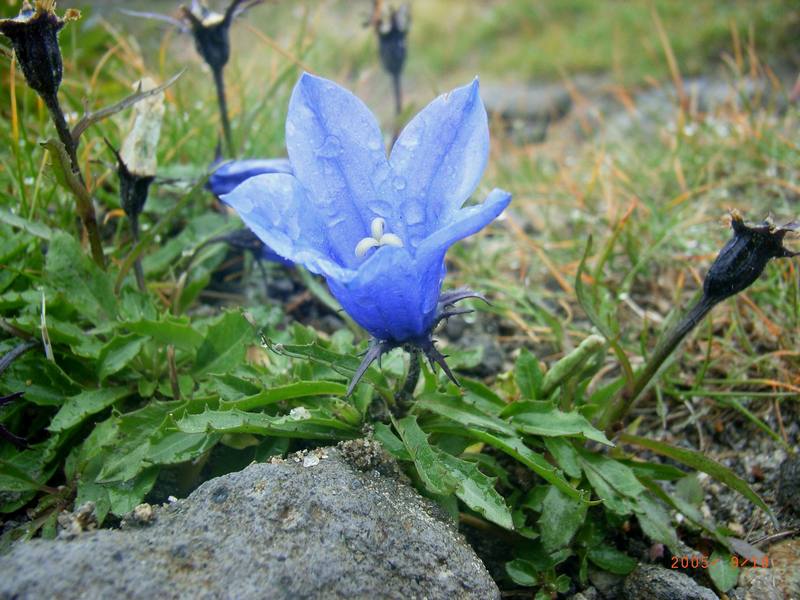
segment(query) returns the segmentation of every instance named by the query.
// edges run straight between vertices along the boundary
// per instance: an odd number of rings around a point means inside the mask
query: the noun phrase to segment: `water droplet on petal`
[[[397,191],[401,191],[405,189],[407,184],[405,178],[404,178],[400,176],[396,176],[393,181],[393,185],[394,187]]]
[[[416,225],[422,223],[424,220],[424,212],[421,203],[413,201],[405,203],[406,211],[406,220],[409,225]]]
[[[382,148],[382,144],[380,139],[375,137],[373,137],[367,142],[367,146],[369,150],[375,151],[379,150]]]
[[[327,135],[321,147],[317,150],[317,154],[322,157],[329,158],[334,158],[340,155],[342,151],[342,144],[338,137],[331,135]]]
[[[240,213],[249,213],[254,209],[254,204],[250,198],[246,196],[242,196],[237,200],[236,210]]]

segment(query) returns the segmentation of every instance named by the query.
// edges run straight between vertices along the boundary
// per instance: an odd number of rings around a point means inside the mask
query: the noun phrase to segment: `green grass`
[[[409,74],[413,78],[441,81],[442,75],[459,80],[478,74],[497,79],[531,81],[551,80],[583,73],[611,74],[617,83],[632,85],[670,75],[653,18],[653,8],[660,18],[684,74],[696,75],[721,62],[723,55],[730,52],[733,34],[745,42],[751,39],[758,54],[780,61],[780,66],[798,66],[799,57],[793,41],[800,21],[800,11],[795,3],[785,0],[717,2],[713,0],[687,1],[658,0],[652,3],[644,0],[599,2],[592,0],[510,0],[502,2],[454,2],[450,0],[429,0],[413,3],[413,26],[410,36]],[[368,10],[367,4],[333,2],[319,7],[315,30],[318,48],[312,53],[314,60],[335,71],[371,65],[369,34],[359,26]]]

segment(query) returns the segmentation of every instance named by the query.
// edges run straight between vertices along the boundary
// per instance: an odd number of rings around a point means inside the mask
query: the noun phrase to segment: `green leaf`
[[[773,513],[760,497],[750,488],[748,484],[729,469],[720,464],[701,453],[689,449],[676,447],[666,443],[622,432],[619,437],[622,442],[642,447],[682,463],[696,470],[704,472],[738,492],[763,510],[774,519]]]
[[[627,575],[635,569],[638,563],[637,560],[614,548],[605,544],[602,544],[588,549],[587,555],[590,561],[602,569],[611,573],[619,575]]]
[[[46,280],[50,287],[59,292],[78,312],[96,325],[103,324],[114,317],[116,310],[116,301],[111,280],[83,251],[79,244],[70,236],[62,232],[55,232],[48,250],[46,265]]]
[[[254,395],[236,400],[221,402],[221,409],[235,408],[242,410],[249,410],[266,407],[282,401],[317,396],[344,396],[348,387],[340,383],[325,381],[300,381],[287,385],[271,387]]]
[[[529,401],[531,402],[516,402],[508,406],[500,416],[509,417],[510,422],[520,431],[529,434],[553,437],[558,436],[579,436],[611,446],[614,446],[607,438],[604,433],[592,426],[587,419],[577,412],[562,412],[551,403],[547,402]]]
[[[118,516],[122,516],[131,512],[137,505],[141,504],[145,496],[152,488],[158,475],[159,469],[155,468],[150,468],[145,470],[133,479],[124,482],[112,484],[107,486],[111,512]]]
[[[644,493],[646,489],[638,479],[630,468],[614,459],[585,450],[581,450],[581,462],[584,467],[590,467],[595,472],[605,479],[614,489],[625,496],[635,499]]]
[[[569,440],[559,437],[544,437],[543,441],[547,450],[551,453],[558,464],[567,475],[574,478],[579,478],[581,475],[581,471],[578,452]]]
[[[171,428],[157,433],[152,437],[144,459],[153,465],[171,465],[193,460],[202,455],[219,441],[221,434],[211,433],[187,433]]]
[[[544,498],[541,515],[538,521],[539,525],[542,543],[547,550],[555,550],[567,546],[579,528],[583,525],[587,512],[587,505],[579,500],[572,499],[561,492],[558,488],[551,486]]]
[[[527,587],[533,587],[539,585],[539,573],[535,566],[528,561],[521,559],[515,559],[505,564],[506,571],[514,583],[520,586]]]
[[[253,342],[254,334],[253,326],[238,312],[227,312],[222,318],[209,328],[205,339],[198,350],[194,371],[195,377],[207,373],[225,373],[237,365],[244,362],[247,345]]]
[[[199,433],[215,431],[222,433],[245,433],[311,439],[350,439],[358,436],[359,430],[318,410],[310,410],[308,417],[274,416],[258,413],[250,413],[237,410],[219,411],[208,410],[200,414],[187,415],[177,422],[178,429],[186,433]]]
[[[53,236],[53,230],[41,223],[28,220],[20,216],[14,214],[4,209],[0,209],[0,222],[22,230],[29,234],[44,240],[50,240]]]
[[[521,398],[525,399],[534,400],[541,399],[541,389],[543,378],[543,374],[540,368],[538,359],[526,348],[522,348],[515,364],[515,380],[520,393]]]
[[[678,541],[677,534],[671,524],[670,516],[660,503],[647,494],[644,494],[637,499],[637,505],[634,509],[640,525],[643,531],[648,537],[654,541],[663,543],[669,547],[672,551],[677,551],[678,547]]]
[[[708,573],[718,590],[725,594],[737,585],[740,570],[733,562],[732,557],[726,550],[715,550],[711,555],[709,559],[709,564]]]
[[[131,393],[128,388],[102,388],[104,389],[85,391],[67,399],[53,419],[48,428],[49,431],[54,432],[64,431],[81,423],[88,417],[100,412]]]
[[[395,422],[395,426],[412,460],[421,479],[427,490],[434,494],[445,495],[453,493],[458,487],[458,480],[450,473],[429,443],[427,436],[419,426],[415,416],[408,416]]]
[[[38,491],[44,486],[30,476],[26,471],[7,460],[0,458],[0,490],[17,492],[34,491]]]
[[[584,494],[569,484],[558,469],[546,460],[544,456],[530,449],[522,440],[517,437],[497,435],[481,431],[469,430],[470,436],[486,443],[504,452],[532,470],[538,475],[555,486],[569,497],[576,499],[580,499],[585,502]]]
[[[467,427],[478,427],[513,437],[516,433],[515,429],[500,419],[485,413],[476,407],[466,403],[462,397],[435,393],[428,393],[420,396],[416,401],[415,406],[420,409],[425,409],[445,417]]]
[[[693,473],[684,477],[677,482],[675,488],[675,493],[686,502],[695,507],[700,507],[704,501],[705,493],[698,479],[697,474]]]
[[[456,496],[465,503],[468,507],[484,516],[488,520],[506,529],[513,530],[513,521],[511,513],[503,498],[495,488],[496,478],[489,477],[482,473],[475,464],[457,458],[438,449],[434,449],[438,459],[446,468],[450,476],[458,482],[455,492]]]
[[[147,336],[156,341],[166,345],[170,344],[185,351],[195,351],[204,341],[203,336],[192,327],[188,320],[167,316],[162,320],[158,321],[148,320],[142,320],[127,323],[123,326],[132,332]]]
[[[136,335],[126,335],[124,336],[116,336],[101,349],[99,357],[99,362],[98,376],[101,382],[110,375],[118,372],[127,366],[140,352],[146,340]]]
[[[411,456],[403,444],[402,440],[399,439],[385,423],[377,422],[374,426],[374,439],[381,443],[381,444],[386,451],[398,460],[407,461],[412,461]]]

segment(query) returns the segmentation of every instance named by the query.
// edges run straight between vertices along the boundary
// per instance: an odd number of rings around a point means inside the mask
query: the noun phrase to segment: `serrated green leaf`
[[[738,492],[763,510],[774,519],[773,513],[760,497],[750,488],[748,484],[729,469],[720,464],[701,453],[689,449],[676,447],[666,443],[625,433],[621,433],[619,439],[623,442],[646,448],[661,455],[671,458],[696,470],[704,472]]]
[[[107,273],[103,272],[83,251],[80,245],[70,236],[62,232],[56,232],[51,240],[46,263],[46,281],[50,288],[62,294],[65,301],[69,302],[77,312],[95,324],[100,325],[109,321],[114,317],[116,310],[116,301],[112,283]]]
[[[587,419],[577,412],[563,412],[549,402],[516,402],[509,405],[500,415],[509,418],[510,423],[523,433],[552,437],[557,436],[579,436],[611,446],[614,446],[607,438],[603,432],[592,426]]]
[[[144,338],[131,334],[133,335],[116,336],[101,349],[99,356],[99,361],[98,376],[101,381],[125,368],[140,352],[146,340]]]
[[[538,475],[555,486],[571,498],[587,501],[582,492],[576,489],[567,482],[559,470],[545,459],[545,457],[531,449],[517,436],[507,436],[469,429],[469,436],[484,442],[504,452],[532,470]]]
[[[475,464],[460,459],[440,450],[433,448],[439,462],[444,465],[449,475],[458,482],[455,492],[456,496],[465,503],[468,507],[482,515],[488,520],[506,529],[513,530],[513,520],[510,511],[503,498],[494,487],[496,479],[487,476],[481,472]]]
[[[104,410],[117,401],[131,394],[131,390],[127,388],[102,388],[104,389],[84,391],[67,399],[49,425],[48,430],[52,432],[63,431],[79,424],[88,417]]]
[[[228,312],[220,320],[210,327],[202,344],[198,349],[194,372],[196,376],[208,373],[225,373],[244,361],[247,346],[254,342],[254,330],[250,323],[238,312]]]
[[[318,396],[345,396],[347,388],[344,384],[326,381],[299,381],[294,383],[270,388],[251,396],[235,400],[222,402],[220,408],[224,410],[233,408],[246,411],[273,405],[281,401]]]
[[[221,434],[213,433],[187,433],[174,429],[168,429],[157,432],[151,439],[144,459],[152,465],[168,465],[177,464],[195,459],[202,455],[219,441]]]
[[[542,512],[538,521],[539,525],[541,542],[547,550],[555,550],[567,546],[577,531],[584,523],[587,512],[587,504],[569,497],[552,485],[544,497],[542,504]]]
[[[250,413],[237,410],[219,411],[208,410],[203,413],[187,415],[177,422],[178,429],[187,433],[201,433],[214,431],[222,433],[244,433],[312,439],[350,439],[358,436],[359,430],[318,410],[309,410],[309,417],[274,416],[258,413]]]
[[[112,513],[118,516],[123,516],[131,512],[137,505],[141,504],[145,496],[152,488],[158,475],[159,468],[147,468],[133,479],[124,482],[108,485],[107,488],[110,504],[110,509]]]
[[[408,452],[425,487],[433,494],[446,495],[453,493],[458,487],[459,482],[448,470],[430,444],[426,435],[419,426],[415,416],[408,416],[395,422],[395,426]]]

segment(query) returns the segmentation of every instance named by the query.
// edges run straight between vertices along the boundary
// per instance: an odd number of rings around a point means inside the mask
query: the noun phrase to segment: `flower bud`
[[[398,76],[402,71],[407,54],[406,38],[410,24],[410,7],[405,3],[399,9],[391,8],[387,11],[383,11],[375,20],[375,27],[378,38],[380,55],[383,66],[387,72],[394,76]]]
[[[58,39],[58,33],[67,21],[79,19],[80,15],[79,11],[71,9],[66,12],[63,18],[57,16],[54,10],[55,0],[37,0],[34,9],[29,2],[25,1],[18,16],[10,19],[0,19],[0,32],[11,40],[18,63],[29,86],[42,96],[51,98],[55,96],[61,84],[63,65]]]
[[[747,225],[738,211],[731,211],[733,238],[723,247],[708,272],[704,281],[703,290],[706,298],[716,303],[742,291],[750,286],[761,274],[771,259],[796,256],[798,252],[791,251],[783,246],[783,241],[786,234],[797,229],[797,224],[793,222],[778,228],[768,220],[756,225]]]

